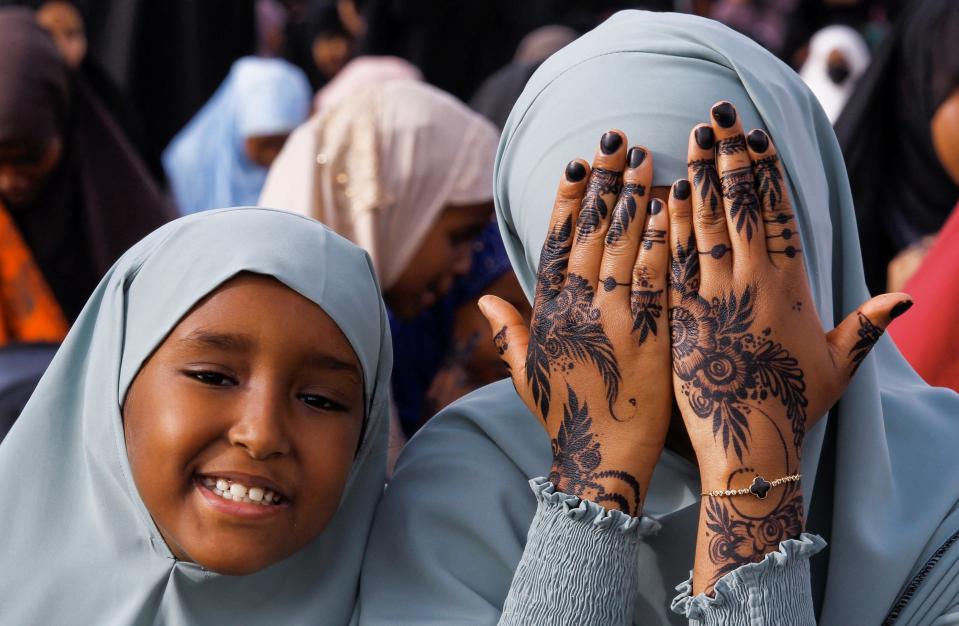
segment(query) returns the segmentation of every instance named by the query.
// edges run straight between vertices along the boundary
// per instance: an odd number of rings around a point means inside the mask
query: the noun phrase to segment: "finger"
[[[752,160],[757,194],[760,200],[767,253],[772,263],[778,268],[805,272],[801,257],[801,244],[798,229],[787,190],[784,172],[775,147],[766,132],[760,129],[755,129],[748,134],[747,141],[750,156]]]
[[[589,167],[582,159],[576,159],[568,163],[558,189],[545,241],[541,252],[537,274],[537,284],[533,310],[539,309],[541,303],[552,299],[559,293],[565,281],[569,258],[573,242],[573,230],[587,183]]]
[[[693,228],[700,257],[700,270],[703,282],[708,285],[715,285],[717,289],[724,289],[731,284],[733,256],[724,208],[721,199],[721,190],[714,153],[715,137],[712,127],[704,124],[694,128],[690,135],[688,145],[688,177],[694,189],[692,195]],[[674,191],[686,192],[682,185],[678,189],[674,186]],[[690,182],[684,180],[686,189]]]
[[[906,312],[914,304],[910,295],[903,293],[887,293],[873,298],[860,306],[858,310],[846,317],[837,327],[826,335],[838,370],[844,375],[837,395],[841,393],[891,321]]]
[[[599,277],[602,285],[599,294],[605,298],[619,298],[624,305],[628,300],[633,269],[643,235],[646,218],[647,193],[652,179],[652,158],[644,147],[635,146],[628,151],[626,168],[623,187],[612,212],[610,225],[607,233]]]
[[[665,299],[665,292],[669,260],[669,216],[666,204],[658,199],[652,199],[643,234],[642,244],[633,267],[630,300],[630,308],[633,318],[633,334],[640,345],[652,336],[661,336],[666,332],[662,312]]]
[[[528,383],[526,377],[526,358],[529,340],[529,330],[521,314],[511,304],[496,296],[486,295],[479,299],[478,306],[490,325],[494,343],[500,356],[510,373],[514,386],[522,399],[529,405]],[[545,425],[543,414],[537,406],[529,406],[531,412]]]
[[[716,136],[716,161],[722,192],[729,235],[733,249],[733,273],[737,276],[753,276],[758,269],[768,264],[759,199],[756,193],[752,163],[748,153],[742,126],[735,109],[730,102],[720,102],[713,106],[711,113],[713,130]]]
[[[678,306],[684,301],[698,295],[700,282],[699,259],[691,224],[692,216],[691,201],[688,194],[685,198],[677,197],[674,184],[669,196],[667,213],[669,222],[668,235],[670,244],[669,299],[669,307]]]
[[[595,293],[611,211],[622,188],[622,173],[626,158],[626,147],[625,134],[617,130],[611,130],[603,135],[595,157],[576,223],[576,232],[569,262],[569,274],[574,274],[585,280]]]

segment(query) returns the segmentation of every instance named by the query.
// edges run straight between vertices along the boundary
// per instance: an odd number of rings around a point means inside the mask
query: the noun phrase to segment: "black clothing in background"
[[[86,84],[68,69],[47,33],[35,22],[32,10],[19,8],[0,9],[0,41],[4,42],[4,54],[0,56],[0,143],[32,144],[57,136],[62,139],[62,156],[39,196],[23,207],[6,207],[69,322],[74,321],[102,276],[125,250],[170,219],[173,212],[126,139]]]
[[[15,343],[0,347],[0,443],[15,422],[56,352],[60,344],[34,343]]]
[[[959,189],[943,168],[934,149],[930,125],[936,110],[959,84],[959,3],[954,0],[918,0],[909,7],[876,54],[873,61],[834,127],[844,154],[855,204],[867,284],[873,295],[885,291],[887,264],[898,252],[923,236],[939,230],[959,198]]]
[[[228,73],[233,62],[240,57],[256,53],[256,37],[254,0],[99,0],[85,3],[84,13],[90,17],[87,27],[90,52],[130,97],[143,122],[147,141],[154,150],[160,151],[207,101]]]
[[[519,63],[515,62],[507,65],[485,80],[469,102],[471,108],[485,117],[498,127],[502,129],[516,101],[540,63]]]

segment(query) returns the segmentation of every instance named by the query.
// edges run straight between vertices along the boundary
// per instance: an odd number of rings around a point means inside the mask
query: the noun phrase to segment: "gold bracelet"
[[[751,485],[747,488],[737,489],[715,490],[701,493],[701,496],[722,497],[726,497],[744,495],[753,495],[759,499],[765,499],[770,489],[786,483],[799,481],[802,476],[798,473],[796,474],[780,478],[770,482],[765,480],[761,475],[756,475]]]

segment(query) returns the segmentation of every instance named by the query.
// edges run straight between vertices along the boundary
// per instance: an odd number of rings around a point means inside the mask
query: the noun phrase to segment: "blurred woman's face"
[[[404,271],[394,285],[384,293],[384,297],[392,312],[399,317],[409,319],[436,303],[451,287],[456,276],[467,273],[470,269],[472,254],[472,243],[489,221],[492,211],[492,201],[480,204],[446,207],[423,239],[418,249]]]
[[[245,154],[250,161],[262,167],[269,168],[282,149],[288,136],[286,133],[271,135],[261,135],[246,137],[244,144],[244,148]]]
[[[959,186],[959,89],[956,89],[938,108],[931,123],[931,128],[935,150],[944,168],[954,182]]]
[[[49,32],[58,50],[68,65],[73,68],[77,68],[82,64],[87,52],[87,42],[83,20],[78,10],[71,3],[60,0],[54,0],[45,3],[39,8],[36,14],[36,19],[40,26]]]
[[[63,148],[61,136],[56,136],[49,140],[39,142],[34,145],[23,142],[0,143],[0,201],[7,207],[14,210],[26,207],[39,196],[61,159]]]

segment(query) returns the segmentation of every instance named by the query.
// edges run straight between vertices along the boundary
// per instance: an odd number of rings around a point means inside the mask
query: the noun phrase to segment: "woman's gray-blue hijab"
[[[185,217],[160,228],[129,250],[103,278],[0,449],[0,467],[5,501],[0,518],[0,622],[7,624],[346,624],[351,618],[367,535],[384,482],[391,349],[389,329],[377,282],[367,254],[312,219],[267,209],[231,209]],[[242,271],[271,276],[323,308],[338,325],[355,350],[363,372],[367,424],[338,510],[323,534],[300,552],[251,576],[222,576],[173,558],[133,485],[124,442],[121,407],[128,387],[145,360],[186,313],[209,292]]]
[[[734,102],[746,128],[764,127],[774,139],[784,165],[801,230],[805,260],[818,311],[827,330],[869,297],[865,288],[853,206],[842,157],[827,116],[796,74],[758,45],[718,23],[686,15],[629,11],[620,13],[548,59],[532,77],[504,127],[495,168],[496,214],[513,266],[530,300],[558,179],[570,158],[592,156],[599,136],[611,127],[625,130],[631,143],[649,146],[655,158],[654,185],[667,185],[686,174],[687,140],[693,125],[706,121],[710,106],[721,99]],[[804,489],[811,507],[807,529],[829,539],[829,550],[813,559],[813,586],[822,625],[880,624],[906,586],[934,553],[959,531],[959,396],[950,390],[930,388],[908,366],[890,339],[883,338],[863,365],[837,407],[808,434],[802,470]],[[363,615],[382,616],[383,599],[398,599],[403,578],[427,580],[438,592],[425,591],[423,614],[463,615],[460,603],[477,613],[501,605],[535,506],[523,479],[547,473],[551,459],[546,434],[505,381],[479,390],[443,412],[412,440],[400,460],[377,517],[363,574]],[[685,622],[667,612],[673,586],[685,579],[692,564],[699,504],[698,472],[692,464],[666,449],[653,478],[645,512],[663,522],[662,532],[642,546],[637,624]],[[927,623],[959,603],[959,544],[943,553],[899,615],[899,624]],[[467,484],[477,503],[461,516],[450,503],[462,501]],[[423,557],[388,542],[401,529]],[[445,542],[442,554],[430,552],[426,538]],[[381,564],[390,558],[400,573],[391,573]],[[430,475],[436,484],[419,496]],[[468,569],[456,563],[468,558]]]

